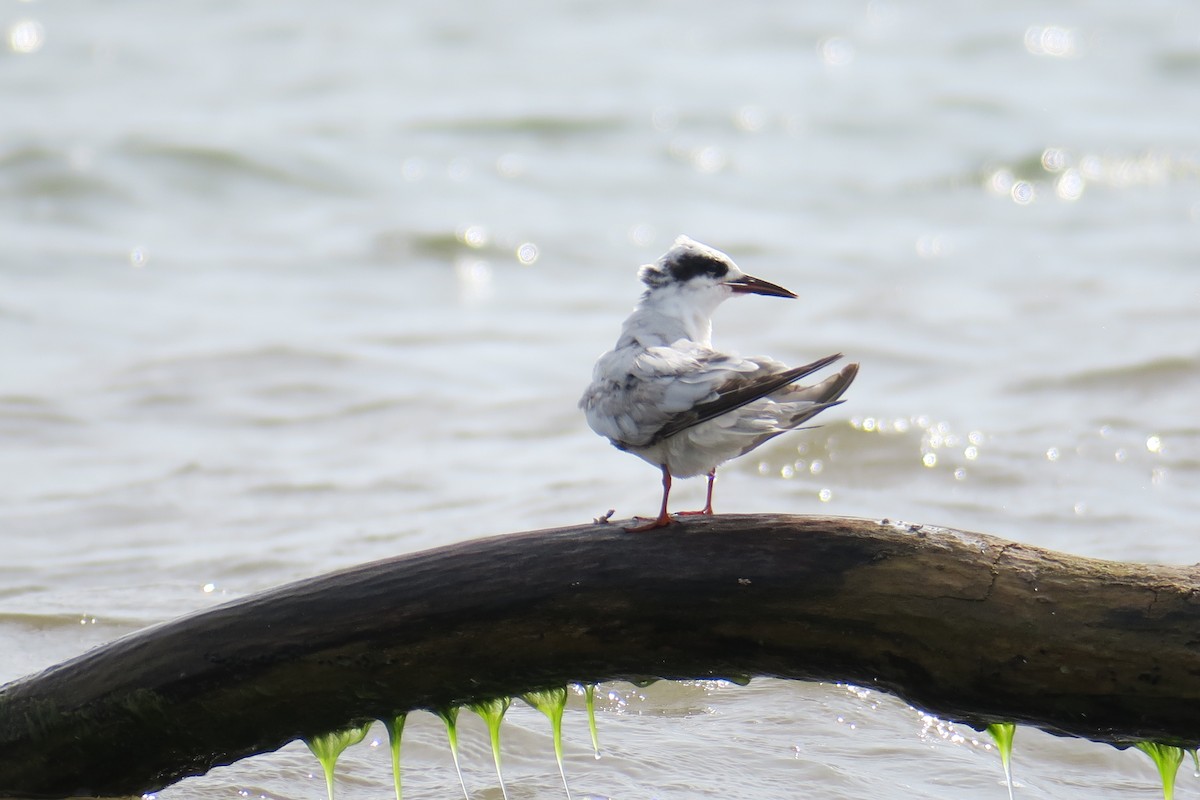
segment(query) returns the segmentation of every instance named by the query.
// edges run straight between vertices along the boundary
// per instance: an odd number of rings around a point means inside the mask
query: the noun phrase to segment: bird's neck
[[[643,299],[625,323],[624,330],[627,336],[632,335],[644,346],[667,345],[684,338],[707,347],[711,346],[711,309],[697,307],[677,296],[668,295],[664,297],[649,296]]]

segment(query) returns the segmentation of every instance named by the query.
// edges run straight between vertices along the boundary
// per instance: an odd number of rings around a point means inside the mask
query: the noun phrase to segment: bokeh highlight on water
[[[1048,3],[795,5],[490,3],[402,8],[383,3],[59,4],[37,0],[0,5],[0,523],[0,678],[15,679],[139,627],[301,576],[475,536],[654,511],[657,474],[590,434],[574,404],[638,292],[634,272],[682,232],[725,249],[747,270],[799,292],[798,302],[751,298],[723,307],[715,322],[720,346],[797,362],[840,350],[863,366],[847,402],[814,431],[783,438],[722,471],[717,510],[847,514],[960,526],[1079,554],[1133,561],[1193,563],[1200,433],[1193,406],[1200,384],[1200,159],[1200,6]],[[572,697],[565,721],[566,770],[577,797],[1007,797],[998,760],[986,737],[857,687],[757,681],[746,687],[711,684],[604,687],[599,703],[605,759],[593,759],[580,698]],[[1157,796],[1157,774],[1144,755],[1020,730],[1012,762],[1019,798]],[[164,789],[160,797],[323,797],[323,779],[301,744]],[[562,789],[543,717],[517,705],[504,723],[505,777],[512,797],[557,797]],[[439,719],[417,712],[406,727],[405,786],[414,798],[457,791]],[[386,796],[392,785],[385,736],[380,728],[339,762],[340,797]],[[464,778],[473,794],[497,796],[485,729],[463,717]],[[702,480],[677,485],[681,504],[701,499]],[[1180,796],[1196,788],[1185,769]]]

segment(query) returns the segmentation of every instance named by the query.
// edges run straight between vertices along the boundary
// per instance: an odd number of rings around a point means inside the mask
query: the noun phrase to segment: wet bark
[[[615,522],[481,539],[369,564],[280,587],[141,631],[0,689],[0,796],[136,795],[349,722],[574,682],[616,679],[770,676],[802,680],[838,680],[887,691],[941,717],[976,724],[1008,720],[1067,735],[1117,743],[1149,738],[1186,745],[1200,744],[1200,568],[1122,564],[1075,557],[978,534],[935,527],[854,519],[753,515],[692,518],[663,530],[631,535]]]

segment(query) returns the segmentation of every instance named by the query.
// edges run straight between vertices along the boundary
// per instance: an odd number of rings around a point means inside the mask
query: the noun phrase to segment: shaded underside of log
[[[481,539],[356,567],[277,588],[138,632],[0,689],[0,796],[134,795],[350,722],[576,682],[616,679],[770,676],[793,679],[842,681],[887,691],[939,716],[975,724],[1012,720],[1056,733],[1121,744],[1144,739],[1200,744],[1200,568],[1156,567],[1085,559],[952,529],[845,518],[737,515],[690,519],[662,530],[630,535],[614,522]]]

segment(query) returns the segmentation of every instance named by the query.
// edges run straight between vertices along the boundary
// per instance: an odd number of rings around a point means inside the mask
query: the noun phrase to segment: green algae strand
[[[531,692],[521,695],[521,699],[545,715],[550,722],[552,729],[554,750],[559,771],[562,779],[567,800],[571,800],[571,795],[565,774],[562,740],[562,721],[568,694],[566,686]]]
[[[1013,785],[1011,767],[1011,757],[1013,740],[1016,727],[1014,723],[993,723],[988,725],[986,730],[997,746],[1002,762],[1009,798],[1013,800]]]
[[[504,697],[472,702],[468,707],[483,719],[488,728],[497,776],[504,799],[509,800],[501,771],[500,734],[503,718],[511,704],[512,698]]]
[[[1182,748],[1170,745],[1154,742],[1137,742],[1135,747],[1145,753],[1155,762],[1161,778],[1164,800],[1173,800],[1173,792],[1178,769],[1183,760],[1185,752]]]
[[[304,739],[305,744],[322,765],[325,776],[328,800],[334,800],[334,777],[337,760],[346,748],[363,741],[373,723],[368,722],[360,726],[354,726]]]
[[[595,756],[598,760],[601,756],[595,719],[595,696],[596,684],[588,684],[584,687],[585,701],[587,710],[589,729]]]
[[[401,713],[387,720],[382,720],[388,732],[393,773],[393,778],[396,800],[402,800],[400,755],[402,735],[407,716],[405,713]]]
[[[469,800],[469,795],[466,788],[459,760],[457,730],[457,719],[461,708],[453,706],[434,710],[436,714],[442,719],[446,727],[447,736],[454,764],[465,799]]]

